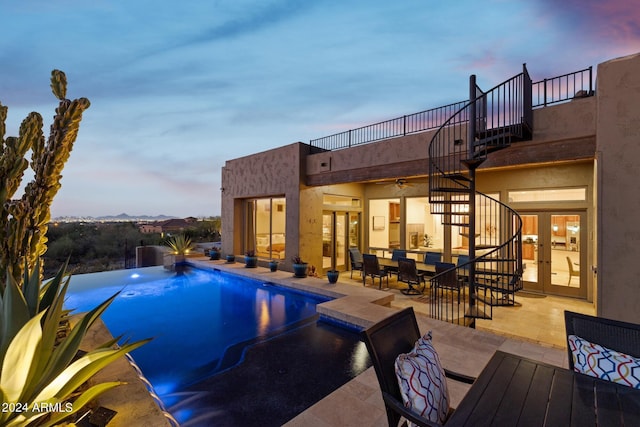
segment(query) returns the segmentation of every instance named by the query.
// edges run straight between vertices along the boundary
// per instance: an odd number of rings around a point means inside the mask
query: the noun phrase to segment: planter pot
[[[270,271],[273,272],[277,271],[278,267],[278,262],[276,261],[270,261],[269,264]]]
[[[293,264],[294,276],[295,277],[299,278],[303,278],[307,276],[307,264],[305,263],[303,264]]]
[[[257,267],[257,263],[258,259],[256,256],[245,256],[245,267],[249,268],[253,268]]]
[[[335,270],[331,270],[327,272],[327,276],[329,283],[334,284],[336,283],[339,277],[339,272]]]
[[[209,252],[210,256],[210,260],[219,260],[220,258],[220,252],[218,251],[211,251]]]
[[[226,261],[229,263],[234,263],[235,261],[235,255],[227,255],[226,257]]]

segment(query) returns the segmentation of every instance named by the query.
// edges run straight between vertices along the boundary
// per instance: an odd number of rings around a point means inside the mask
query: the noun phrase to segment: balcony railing
[[[462,108],[468,101],[462,101],[447,105],[388,120],[316,139],[310,141],[310,146],[329,151],[342,149],[386,139],[422,132],[439,128],[446,120]],[[593,85],[592,66],[585,69],[532,83],[532,106],[536,108],[570,100],[576,98],[594,95]],[[460,115],[457,119],[463,121],[467,120],[466,116]]]
[[[336,150],[381,140],[425,131],[438,128],[450,117],[457,111],[463,107],[466,101],[462,101],[439,107],[373,124],[316,139],[310,141],[311,146],[327,150]]]
[[[542,107],[561,102],[568,101],[575,98],[580,98],[594,95],[593,86],[592,66],[585,69],[532,83],[532,93],[533,97],[532,102],[532,107]]]

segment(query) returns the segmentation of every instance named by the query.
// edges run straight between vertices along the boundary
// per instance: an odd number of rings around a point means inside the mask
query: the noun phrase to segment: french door
[[[586,253],[586,213],[577,211],[575,212],[531,212],[521,213],[523,220],[523,261],[525,268],[523,276],[525,290],[529,290],[549,294],[581,298],[587,298]]]
[[[349,260],[348,255],[348,248],[354,246],[359,247],[359,220],[360,214],[356,212],[332,211],[325,211],[323,214],[323,237],[322,241],[323,271],[331,270],[346,271]]]

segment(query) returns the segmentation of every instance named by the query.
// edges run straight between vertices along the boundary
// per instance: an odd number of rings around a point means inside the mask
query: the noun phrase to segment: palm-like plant
[[[16,411],[3,411],[0,415],[0,426],[25,426],[39,419],[44,422],[38,425],[54,425],[78,411],[97,396],[122,383],[110,382],[95,385],[83,391],[71,401],[78,388],[100,370],[121,356],[139,347],[149,340],[144,340],[113,348],[119,337],[74,360],[82,340],[91,326],[115,298],[116,294],[89,312],[81,316],[65,338],[56,344],[57,331],[61,322],[68,319],[68,312],[62,308],[69,282],[64,266],[54,278],[41,286],[39,261],[32,271],[25,269],[24,282],[21,287],[11,275],[7,274],[7,279],[1,294],[0,316],[2,320],[0,342],[0,397],[4,407],[15,407]],[[50,412],[46,410],[58,407],[65,402],[70,402],[65,408],[69,412]]]
[[[179,255],[185,255],[189,253],[194,247],[190,237],[183,234],[179,234],[171,237],[166,241],[166,245],[171,249],[174,254]]]

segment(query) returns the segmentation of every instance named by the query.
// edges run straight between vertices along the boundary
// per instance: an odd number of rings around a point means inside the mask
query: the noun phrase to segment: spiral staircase
[[[523,269],[521,236],[522,220],[514,210],[498,200],[476,190],[476,170],[492,152],[508,147],[513,143],[530,139],[532,134],[532,83],[525,64],[521,73],[485,92],[476,85],[474,74],[470,78],[469,101],[455,113],[436,131],[429,145],[429,198],[432,214],[440,214],[444,225],[455,226],[468,241],[468,259],[459,256],[457,265],[450,264],[431,278],[431,317],[453,323],[474,327],[476,319],[492,319],[494,306],[515,304],[514,294],[523,287],[522,278]]]

